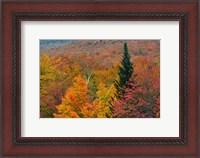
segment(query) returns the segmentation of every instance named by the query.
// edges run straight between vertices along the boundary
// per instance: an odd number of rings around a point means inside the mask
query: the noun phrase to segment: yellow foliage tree
[[[51,106],[53,105],[57,102],[56,101],[53,97],[51,97],[50,91],[49,93],[48,87],[52,87],[57,75],[55,66],[52,65],[51,62],[50,56],[47,54],[43,54],[40,59],[40,117],[53,117],[53,112],[55,112],[55,109]],[[50,103],[51,101],[51,105]]]
[[[95,108],[96,106],[96,112],[95,112],[98,118],[108,118],[112,117],[112,105],[110,103],[113,98],[115,101],[115,94],[116,90],[114,85],[111,85],[110,88],[106,88],[105,84],[101,83],[100,83],[98,87],[97,95],[98,97],[94,102],[93,104]]]

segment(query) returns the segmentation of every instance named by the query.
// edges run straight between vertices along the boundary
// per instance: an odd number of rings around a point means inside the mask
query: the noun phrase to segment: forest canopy
[[[40,40],[40,117],[43,118],[160,118],[160,42],[156,40],[72,40]]]

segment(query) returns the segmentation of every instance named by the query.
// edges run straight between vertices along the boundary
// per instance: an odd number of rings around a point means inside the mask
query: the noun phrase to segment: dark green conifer
[[[130,61],[131,57],[128,51],[127,43],[124,43],[124,50],[123,57],[121,63],[121,65],[119,67],[119,73],[118,71],[119,80],[116,80],[115,82],[115,86],[117,90],[117,92],[116,97],[119,98],[123,92],[122,88],[125,86],[127,86],[127,83],[126,82],[131,78],[133,71],[134,71],[132,62]]]

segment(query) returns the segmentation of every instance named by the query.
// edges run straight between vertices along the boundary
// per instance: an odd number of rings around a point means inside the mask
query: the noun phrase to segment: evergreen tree
[[[127,87],[127,82],[131,77],[134,70],[133,67],[133,65],[130,60],[131,57],[128,51],[127,43],[124,43],[124,52],[123,57],[121,63],[121,65],[119,67],[119,71],[118,73],[119,79],[115,81],[115,86],[117,91],[116,96],[118,99],[123,93],[123,88],[124,86]]]

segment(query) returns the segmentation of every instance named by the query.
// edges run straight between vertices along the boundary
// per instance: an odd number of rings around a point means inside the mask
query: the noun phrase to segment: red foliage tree
[[[160,117],[160,111],[159,106],[160,108],[160,102],[159,98],[155,97],[151,99],[151,103],[146,100],[146,91],[139,85],[136,82],[133,78],[135,78],[135,75],[133,75],[133,76],[127,83],[127,87],[123,87],[124,94],[113,104],[114,108],[114,112],[113,117],[124,118],[145,118]]]

